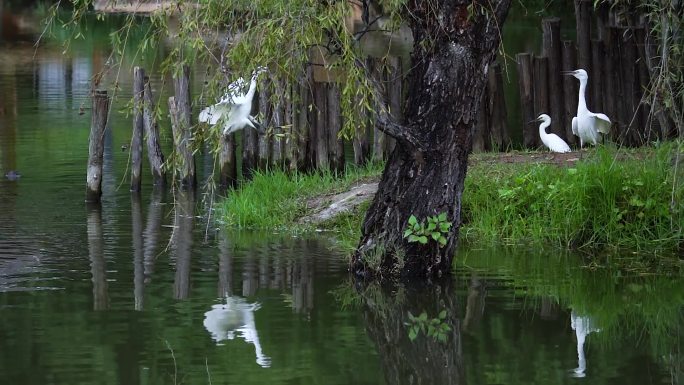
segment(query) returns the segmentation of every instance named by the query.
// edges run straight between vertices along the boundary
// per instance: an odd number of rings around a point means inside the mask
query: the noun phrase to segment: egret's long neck
[[[585,79],[580,79],[579,97],[578,104],[578,112],[581,111],[588,111],[585,98],[586,89],[587,85],[587,80]]]
[[[250,86],[246,95],[247,100],[251,100],[253,97],[255,93],[257,80],[257,76],[252,76],[250,84]]]
[[[550,124],[550,122],[546,122],[546,121],[542,123],[541,123],[539,127],[539,133],[540,137],[547,135],[546,130],[546,129]]]

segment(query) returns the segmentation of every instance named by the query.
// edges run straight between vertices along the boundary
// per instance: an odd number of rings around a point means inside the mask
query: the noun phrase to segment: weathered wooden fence
[[[577,141],[571,130],[571,122],[577,110],[579,82],[572,76],[562,76],[562,72],[582,68],[589,74],[587,101],[590,110],[607,114],[613,123],[610,139],[620,144],[636,146],[670,135],[653,120],[649,119],[650,107],[642,99],[650,81],[647,60],[655,56],[647,42],[650,36],[643,20],[622,16],[602,5],[595,11],[591,0],[575,0],[577,42],[561,39],[561,19],[553,17],[542,20],[543,44],[541,55],[517,53],[518,86],[522,119],[522,146],[535,149],[541,145],[537,125],[528,124],[543,112],[553,117],[550,130],[575,146]],[[343,124],[340,103],[340,88],[333,78],[316,66],[311,66],[297,82],[290,84],[274,78],[263,79],[253,100],[252,115],[259,115],[262,124],[270,129],[266,135],[249,128],[223,138],[217,155],[222,187],[234,186],[241,177],[249,179],[255,170],[278,168],[292,171],[316,169],[342,171],[348,161],[360,165],[372,159],[385,160],[394,147],[394,141],[376,129],[370,117],[356,131],[355,137],[347,141],[338,135]],[[189,70],[187,66],[174,81],[175,96],[168,99],[175,148],[172,160],[181,186],[192,188],[196,185],[195,167],[191,145],[197,112],[209,101],[191,106]],[[494,63],[490,68],[485,90],[482,94],[482,107],[473,137],[473,151],[505,151],[511,147],[510,126],[519,126],[508,121],[501,65]],[[132,190],[139,189],[140,161],[142,148],[141,119],[148,145],[155,184],[164,184],[165,178],[161,166],[164,161],[151,111],[153,101],[148,83],[141,87],[144,71],[136,68],[134,87],[136,111],[134,118]],[[406,73],[399,58],[369,59],[366,64],[377,80],[383,82],[385,93],[383,102],[398,121],[402,121]]]
[[[547,113],[553,118],[550,130],[563,138],[572,145],[577,142],[571,131],[571,122],[577,111],[579,82],[571,76],[562,77],[562,72],[581,68],[586,70],[589,76],[586,95],[588,107],[592,112],[601,112],[607,115],[613,123],[610,139],[622,145],[639,146],[654,140],[671,137],[666,128],[661,128],[657,120],[650,117],[651,107],[643,97],[651,81],[646,61],[655,56],[650,50],[655,49],[648,44],[649,35],[648,28],[643,18],[625,14],[602,3],[595,9],[591,0],[575,0],[577,42],[560,39],[560,18],[547,18],[542,21],[543,39],[543,49],[540,57],[529,53],[519,53],[516,57],[518,70],[523,132],[523,145],[531,149],[540,145],[536,125],[526,124],[541,113]]]

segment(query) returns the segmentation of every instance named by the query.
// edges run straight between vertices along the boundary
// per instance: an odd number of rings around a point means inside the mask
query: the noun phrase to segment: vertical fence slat
[[[548,59],[545,57],[538,57],[538,56],[533,59],[534,65],[534,105],[535,117],[542,113],[549,114],[549,93],[548,70]],[[537,127],[535,127],[535,146],[539,146],[541,143],[538,133]]]
[[[602,92],[604,92],[604,86],[603,82],[604,78],[602,71],[602,63],[605,57],[603,40],[592,39],[591,42],[592,60],[593,78],[590,78],[590,83],[588,92],[591,92],[593,104],[594,111],[600,112],[604,111],[603,107]]]
[[[331,169],[338,172],[344,171],[345,162],[344,161],[344,144],[343,139],[339,137],[339,133],[342,127],[340,100],[340,89],[337,83],[332,82],[327,84],[327,113],[328,139],[329,158]]]
[[[317,168],[323,170],[329,169],[328,144],[328,136],[326,110],[327,108],[327,92],[325,83],[319,82],[313,82],[313,97],[315,118],[314,122],[315,132],[315,143],[316,165]]]
[[[91,125],[89,140],[89,154],[87,168],[86,202],[93,203],[99,203],[101,198],[102,190],[102,176],[104,148],[104,136],[107,123],[109,108],[109,99],[105,90],[96,90],[93,95]]]
[[[219,155],[220,173],[220,186],[225,189],[236,186],[237,182],[237,166],[236,157],[237,153],[236,138],[236,133],[232,133],[228,136],[221,134],[221,146]],[[250,128],[244,128],[247,130],[254,130]]]
[[[252,129],[244,129],[240,132],[242,140],[242,174],[245,179],[251,179],[254,171],[257,167],[258,139],[257,131]],[[256,111],[258,114],[259,108],[259,98],[258,96],[252,99],[252,112]],[[264,126],[267,122],[259,122]]]
[[[282,137],[284,121],[284,80],[278,79],[273,81],[273,90],[278,97],[271,103],[272,113],[273,130],[271,154],[271,163],[282,170],[284,158],[284,142]]]
[[[507,113],[503,85],[503,76],[501,66],[497,63],[495,63],[489,68],[488,79],[489,111],[490,137],[489,139],[490,143],[489,148],[493,151],[503,151],[509,146],[510,142],[507,126]]]
[[[551,86],[549,88],[549,97],[550,107],[549,114],[552,119],[551,127],[546,131],[555,133],[561,137],[565,137],[565,127],[567,123],[563,112],[564,102],[564,96],[562,88],[557,85],[562,84],[561,74],[562,66],[562,49],[560,31],[561,20],[556,17],[551,18],[546,18],[542,21],[543,31],[543,56],[548,57],[548,80]]]
[[[537,134],[537,130],[532,128],[529,122],[535,118],[534,113],[534,100],[533,77],[533,72],[532,55],[528,53],[519,53],[516,56],[519,79],[519,88],[521,107],[522,122],[521,126],[523,131],[523,144],[525,148],[530,148],[535,147]]]
[[[562,84],[564,96],[564,104],[563,113],[565,118],[564,129],[564,137],[569,145],[575,145],[577,137],[572,132],[572,119],[576,116],[578,103],[578,95],[579,89],[577,79],[571,76],[563,76]],[[577,50],[573,41],[563,41],[562,56],[562,71],[571,71],[577,69]]]
[[[313,81],[312,68],[308,66],[303,77],[299,80],[298,90],[295,133],[297,140],[297,169],[304,170],[313,166],[313,158],[309,150],[311,141],[312,124],[310,118],[310,106],[313,98],[311,86]]]
[[[271,87],[271,82],[267,79],[263,81],[258,94],[259,104],[259,115],[261,116],[262,120],[261,124],[271,130],[272,130],[273,124],[272,118],[273,112],[272,105],[270,101]],[[259,133],[258,136],[257,166],[259,170],[264,170],[268,168],[272,159],[271,156],[271,141],[272,135]]]
[[[589,76],[589,81],[594,77],[591,67],[591,26],[592,6],[593,8],[592,0],[575,0],[575,9],[576,25],[577,43],[578,51],[577,56],[578,68],[585,69]],[[590,97],[592,95],[588,95],[588,102],[591,102]]]

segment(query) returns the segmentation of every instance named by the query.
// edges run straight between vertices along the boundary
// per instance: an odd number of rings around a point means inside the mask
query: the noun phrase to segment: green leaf
[[[413,341],[416,339],[417,335],[417,331],[413,328],[412,327],[409,331],[409,335],[408,335],[410,340]]]
[[[419,242],[424,245],[425,244],[427,244],[428,240],[429,239],[425,236],[419,236],[418,238],[418,242]]]
[[[447,240],[444,236],[440,237],[438,241],[441,246],[445,246],[447,244]]]
[[[404,233],[403,238],[406,238],[413,233],[412,229],[406,229]]]
[[[437,224],[433,222],[434,223],[429,223],[428,228],[427,226],[427,231],[432,231],[436,229],[437,228]]]
[[[426,312],[422,312],[419,316],[418,319],[421,321],[427,321],[427,314]]]
[[[436,328],[434,326],[430,325],[428,328],[428,336],[434,336],[436,332]]]
[[[409,235],[408,240],[410,242],[418,242],[420,237],[414,234],[410,234],[412,235]]]
[[[446,318],[447,312],[446,310],[443,310],[439,313],[438,318],[443,320],[444,319]]]
[[[440,222],[445,222],[447,220],[447,216],[446,212],[444,212],[439,214],[438,218]]]
[[[417,218],[413,215],[412,214],[409,218],[408,223],[412,225],[414,225],[418,223]]]
[[[430,234],[433,239],[433,240],[437,241],[441,236],[441,233],[437,232],[433,232]]]

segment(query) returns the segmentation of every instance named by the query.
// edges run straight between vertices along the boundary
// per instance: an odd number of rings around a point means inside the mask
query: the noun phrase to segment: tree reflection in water
[[[454,283],[451,277],[431,284],[417,283],[382,287],[377,284],[360,284],[357,288],[361,298],[364,319],[367,332],[377,349],[387,384],[460,384],[465,383],[464,377],[460,320],[457,317],[459,306],[458,298],[453,292],[452,287]],[[421,332],[413,342],[409,337],[410,326],[408,313],[416,315],[426,312],[429,318],[435,318],[443,309],[448,313],[445,321],[450,327],[446,342],[442,342]]]

